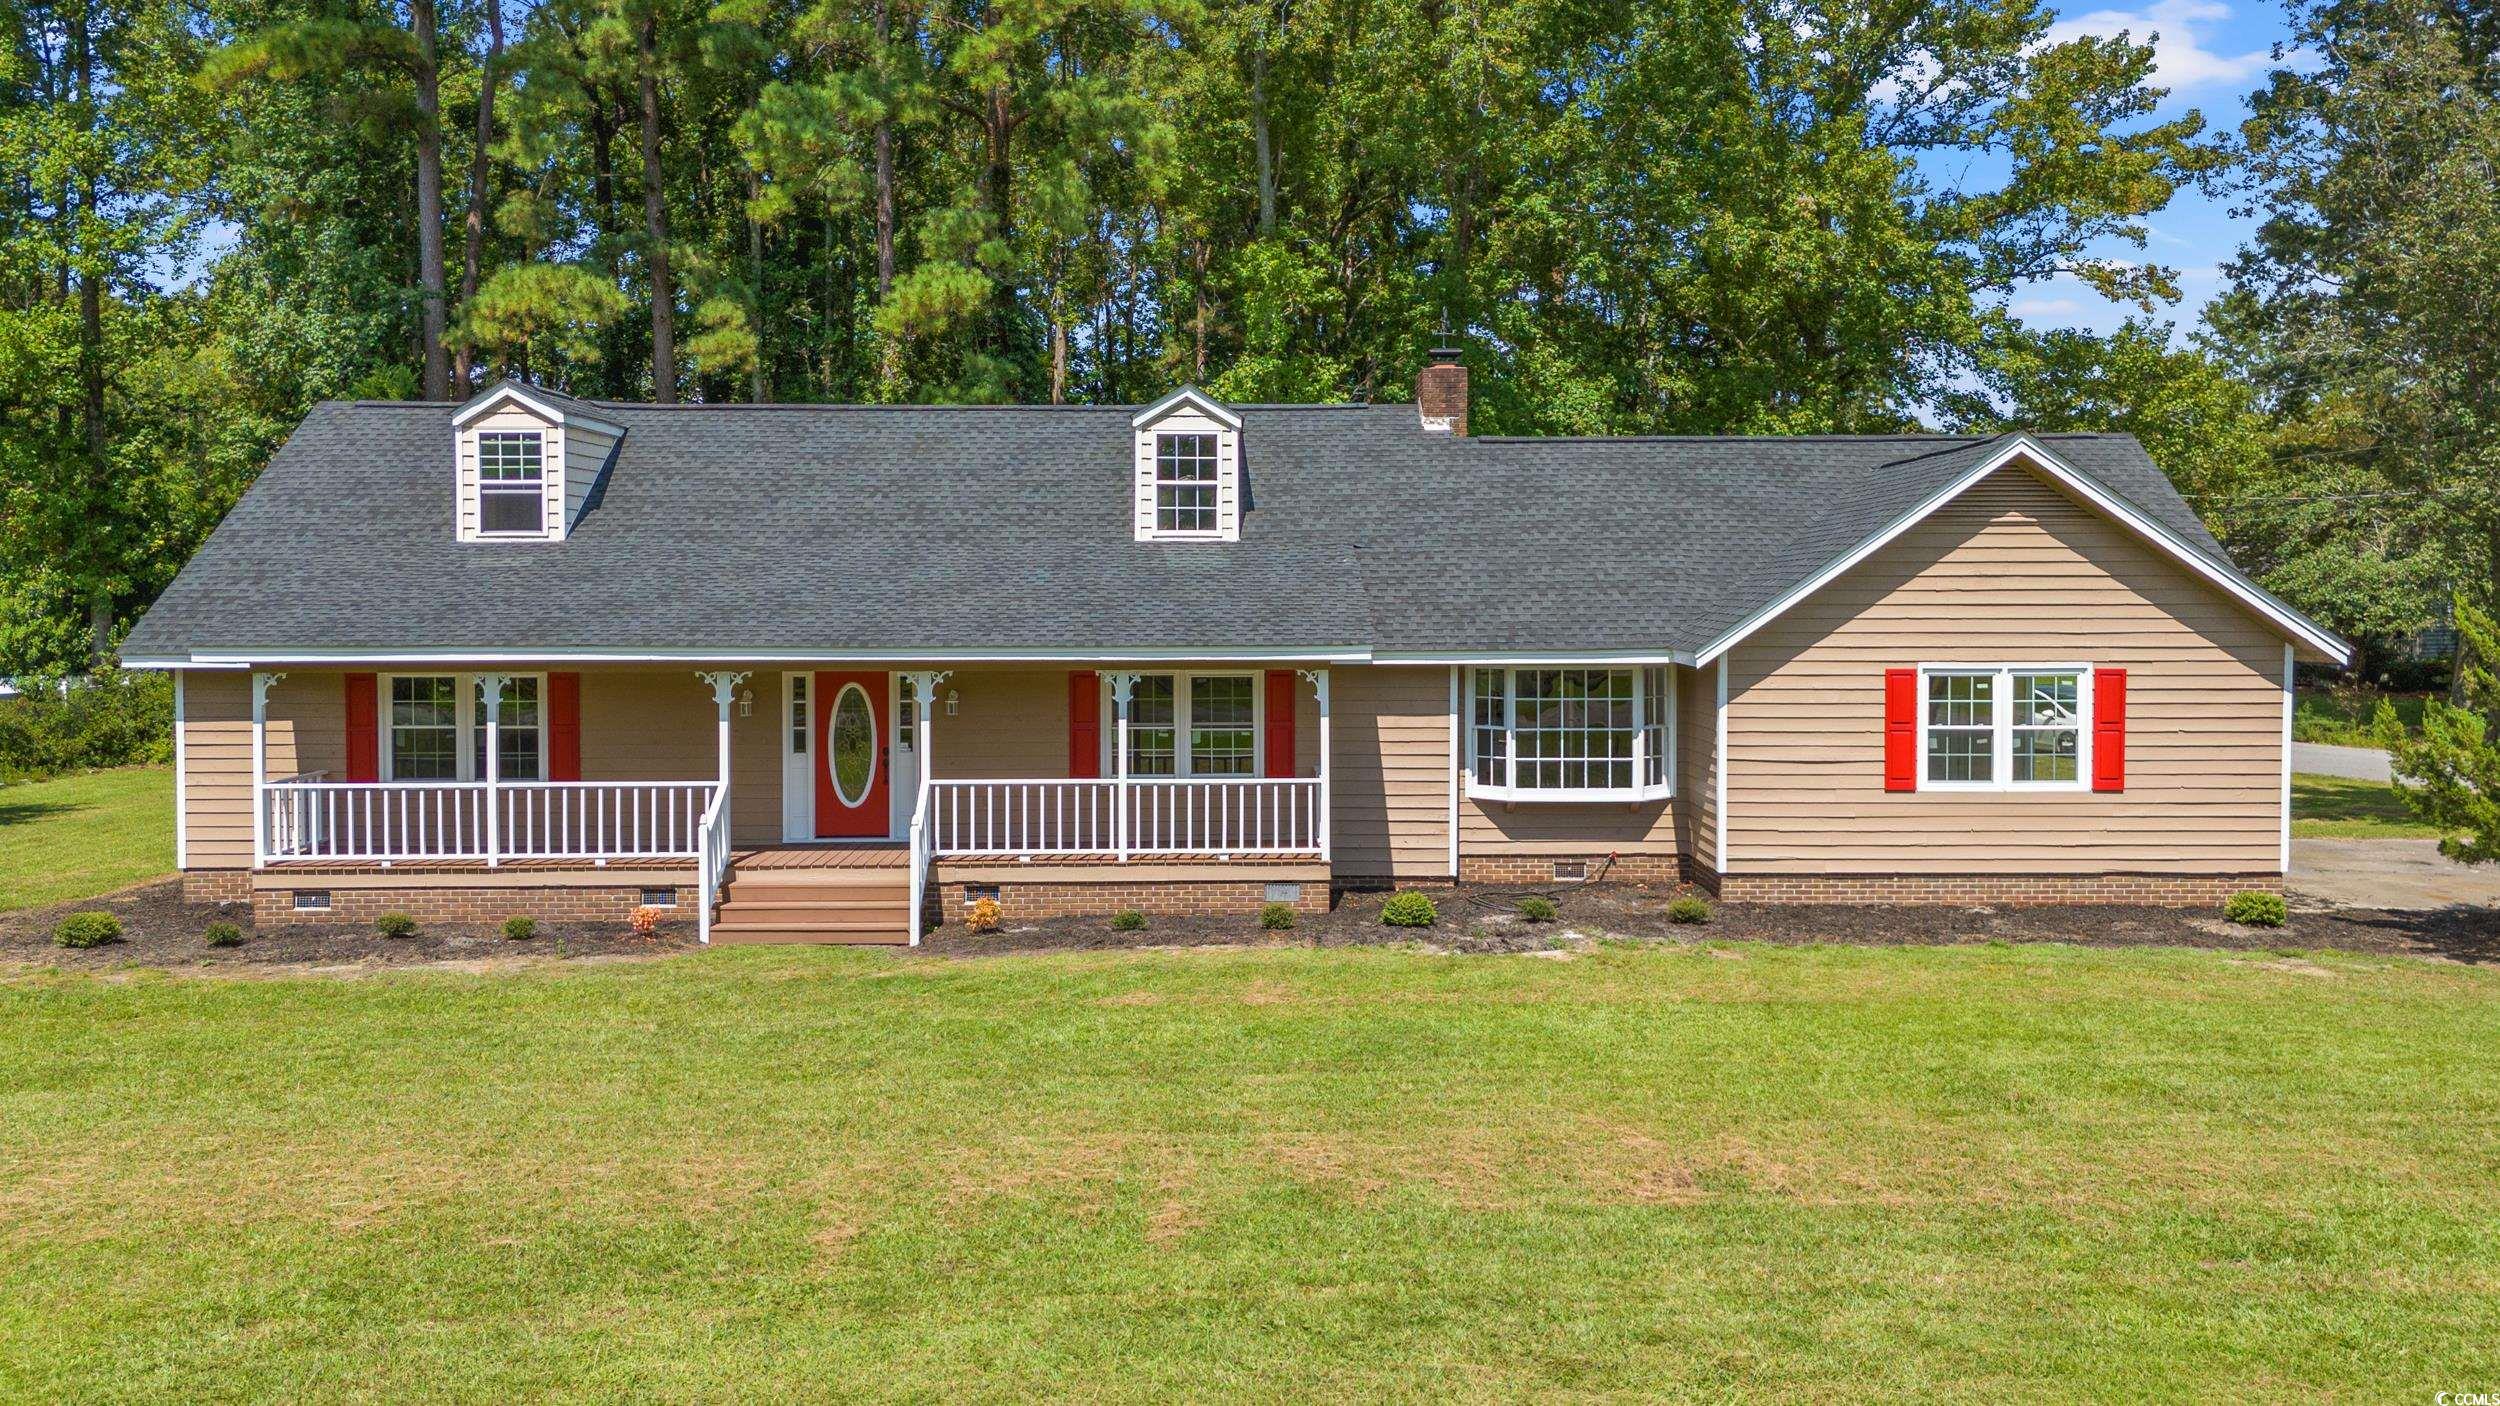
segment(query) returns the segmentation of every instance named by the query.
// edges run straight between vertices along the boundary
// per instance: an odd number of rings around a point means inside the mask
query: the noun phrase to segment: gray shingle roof
[[[1968,437],[1457,439],[1422,433],[1412,405],[1240,407],[1249,502],[1239,543],[1140,543],[1130,540],[1130,407],[651,406],[592,401],[591,412],[627,430],[597,501],[563,543],[456,542],[449,406],[362,402],[319,405],[131,635],[126,657],[327,650],[645,650],[674,652],[1095,650],[1694,651],[1989,454],[1998,442]],[[2217,561],[2221,551],[2135,441],[2125,436],[2042,436],[2050,450]]]

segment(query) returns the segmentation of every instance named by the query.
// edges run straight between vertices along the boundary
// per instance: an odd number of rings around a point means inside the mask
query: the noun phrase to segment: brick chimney
[[[1464,438],[1468,431],[1469,373],[1460,360],[1461,352],[1457,347],[1445,345],[1432,349],[1429,364],[1418,372],[1416,386],[1417,404],[1423,427],[1427,432],[1441,432]]]

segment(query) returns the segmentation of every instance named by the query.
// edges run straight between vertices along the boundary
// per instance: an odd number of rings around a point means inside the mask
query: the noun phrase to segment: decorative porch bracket
[[[718,783],[725,794],[730,782],[731,736],[730,710],[737,690],[752,675],[743,671],[698,671],[696,677],[711,688],[717,712],[717,737]]]

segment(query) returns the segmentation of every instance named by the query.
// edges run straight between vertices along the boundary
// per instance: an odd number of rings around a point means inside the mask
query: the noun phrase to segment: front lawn
[[[164,767],[140,767],[68,775],[43,781],[0,786],[0,913],[87,897],[174,872],[172,771]]]
[[[2293,778],[2293,834],[2298,837],[2361,838],[2440,838],[2441,831],[2418,820],[2389,783],[2296,773]]]
[[[945,960],[846,950],[732,949],[636,963],[334,980],[21,975],[0,993],[0,1398],[300,1400],[1619,1399],[1792,1395],[1805,1399],[2396,1398],[2500,1383],[2500,970],[2403,958],[2042,947],[1882,948],[1607,947],[1572,959],[1303,948]]]

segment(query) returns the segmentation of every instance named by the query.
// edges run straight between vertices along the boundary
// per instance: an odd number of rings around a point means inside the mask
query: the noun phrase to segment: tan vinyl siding
[[[1715,869],[1718,864],[1717,824],[1716,665],[1699,669],[1678,669],[1678,746],[1675,809],[1680,847],[1704,868]]]
[[[2035,872],[2259,873],[2279,869],[2283,639],[2253,614],[2027,470],[2013,467],[1980,484],[1740,646],[1731,657],[1728,772],[1735,873]],[[1882,789],[1883,670],[1931,663],[2078,663],[2129,670],[2126,791],[1888,793]]]
[[[184,675],[183,768],[182,800],[190,869],[248,869],[252,856],[251,676],[248,672],[192,670]],[[343,676],[335,672],[291,670],[271,688],[267,709],[267,766],[270,779],[282,779],[307,771],[323,771],[329,780],[343,780],[345,763]]]
[[[580,425],[568,425],[561,431],[563,467],[562,490],[563,523],[567,532],[579,519],[583,508],[616,441],[615,436]]]
[[[1453,763],[1449,734],[1447,667],[1359,667],[1339,667],[1332,672],[1332,836],[1334,869],[1342,878],[1394,879],[1449,876],[1448,786]]]

